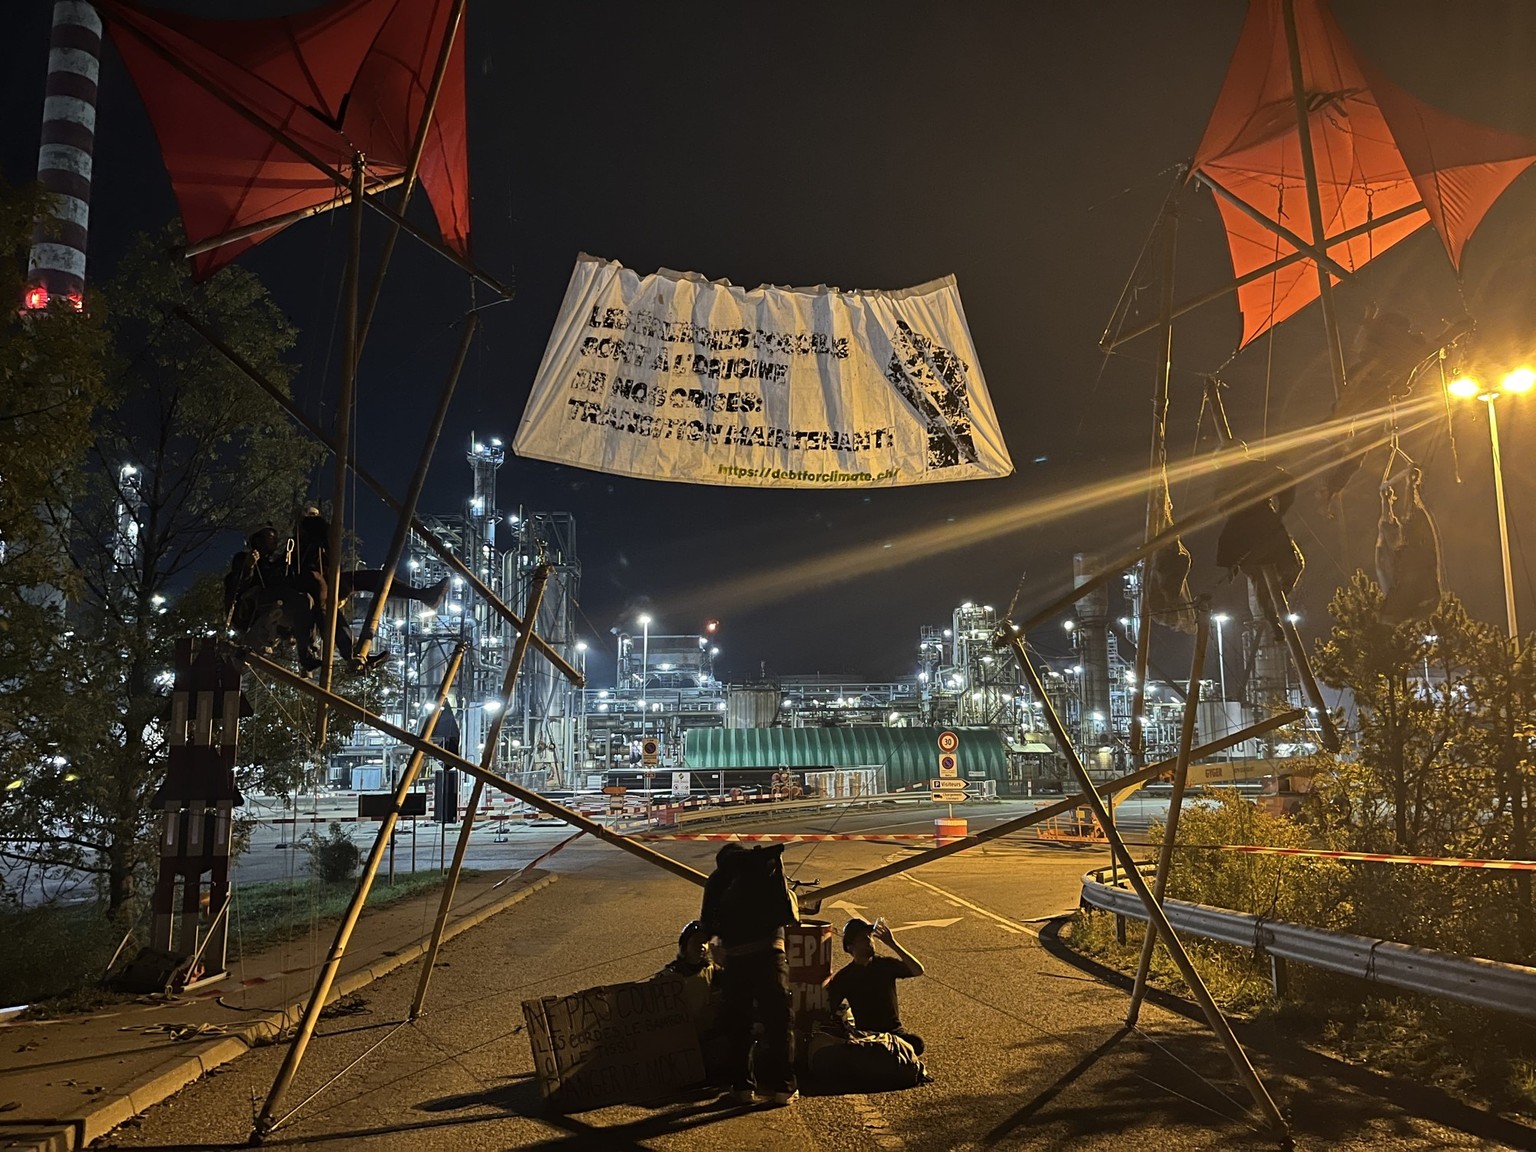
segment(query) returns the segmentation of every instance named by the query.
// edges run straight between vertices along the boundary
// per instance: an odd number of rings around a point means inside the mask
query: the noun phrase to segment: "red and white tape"
[[[638,833],[629,838],[637,840],[682,841],[771,842],[867,841],[895,841],[916,840],[929,841],[934,838],[934,833],[908,834],[750,834],[730,833],[688,834]]]
[[[1288,848],[1251,845],[1191,845],[1187,847],[1213,848],[1240,853],[1284,855],[1349,861],[1442,867],[1454,867],[1496,870],[1536,871],[1536,860],[1498,860],[1420,856]]]

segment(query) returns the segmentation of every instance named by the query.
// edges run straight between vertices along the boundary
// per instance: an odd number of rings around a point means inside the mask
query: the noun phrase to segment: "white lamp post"
[[[1447,386],[1451,395],[1460,399],[1478,399],[1486,403],[1488,413],[1492,463],[1500,539],[1508,633],[1511,640],[1518,638],[1518,629],[1510,554],[1508,527],[1495,402],[1502,394],[1523,394],[1536,386],[1536,371],[1527,366],[1506,374],[1498,387],[1488,387],[1472,376],[1460,376]]]

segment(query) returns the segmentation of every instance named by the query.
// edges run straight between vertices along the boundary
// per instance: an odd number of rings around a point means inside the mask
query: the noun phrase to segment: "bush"
[[[323,882],[332,883],[347,881],[355,876],[362,862],[362,851],[337,822],[332,821],[324,837],[315,832],[306,837],[310,871]]]

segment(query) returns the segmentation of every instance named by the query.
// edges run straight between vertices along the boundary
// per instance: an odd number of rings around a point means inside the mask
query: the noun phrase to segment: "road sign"
[[[641,741],[641,759],[643,765],[653,767],[658,764],[659,742],[653,738],[647,738]]]
[[[930,780],[929,788],[936,791],[957,789],[963,790],[969,787],[969,781],[957,778],[938,778]]]
[[[967,799],[967,792],[963,790],[945,791],[934,790],[931,794],[932,801],[936,803],[964,803]]]
[[[941,752],[950,753],[956,751],[958,744],[958,736],[952,731],[945,730],[940,733],[937,739],[938,746]]]
[[[358,818],[380,820],[388,816],[393,806],[393,793],[365,793],[358,795]],[[414,791],[406,794],[399,815],[405,817],[425,816],[426,812],[426,792]]]
[[[958,777],[958,764],[957,757],[951,753],[943,753],[938,758],[938,771],[940,777],[949,778]]]

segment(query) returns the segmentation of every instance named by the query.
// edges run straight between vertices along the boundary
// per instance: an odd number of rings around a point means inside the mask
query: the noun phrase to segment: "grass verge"
[[[59,1014],[91,1008],[112,998],[100,985],[110,959],[124,937],[125,928],[106,919],[104,904],[88,904],[0,910],[0,1006],[31,1004],[39,1011]],[[230,913],[229,961],[233,962],[284,942],[305,939],[315,932],[323,949],[356,888],[355,880],[327,883],[307,877],[292,883],[281,881],[237,885]],[[393,885],[379,881],[369,890],[368,909],[419,896],[441,887],[445,873],[436,869],[396,875]],[[148,916],[141,913],[119,955],[118,963],[135,954],[146,939]],[[466,879],[477,874],[467,868],[461,875]]]
[[[1520,1018],[1406,992],[1400,993],[1339,975],[1291,965],[1289,998],[1280,1002],[1273,997],[1268,962],[1243,949],[1184,936],[1186,950],[1216,1002],[1234,1019],[1270,1022],[1287,1035],[1335,1057],[1434,1086],[1475,1104],[1526,1117],[1536,1116],[1536,1031]],[[1144,924],[1127,920],[1124,945],[1115,940],[1115,916],[1103,912],[1079,910],[1063,940],[1070,948],[1108,967],[1134,977],[1142,947]],[[1165,948],[1155,949],[1149,979],[1152,986],[1187,999],[1187,987]]]

